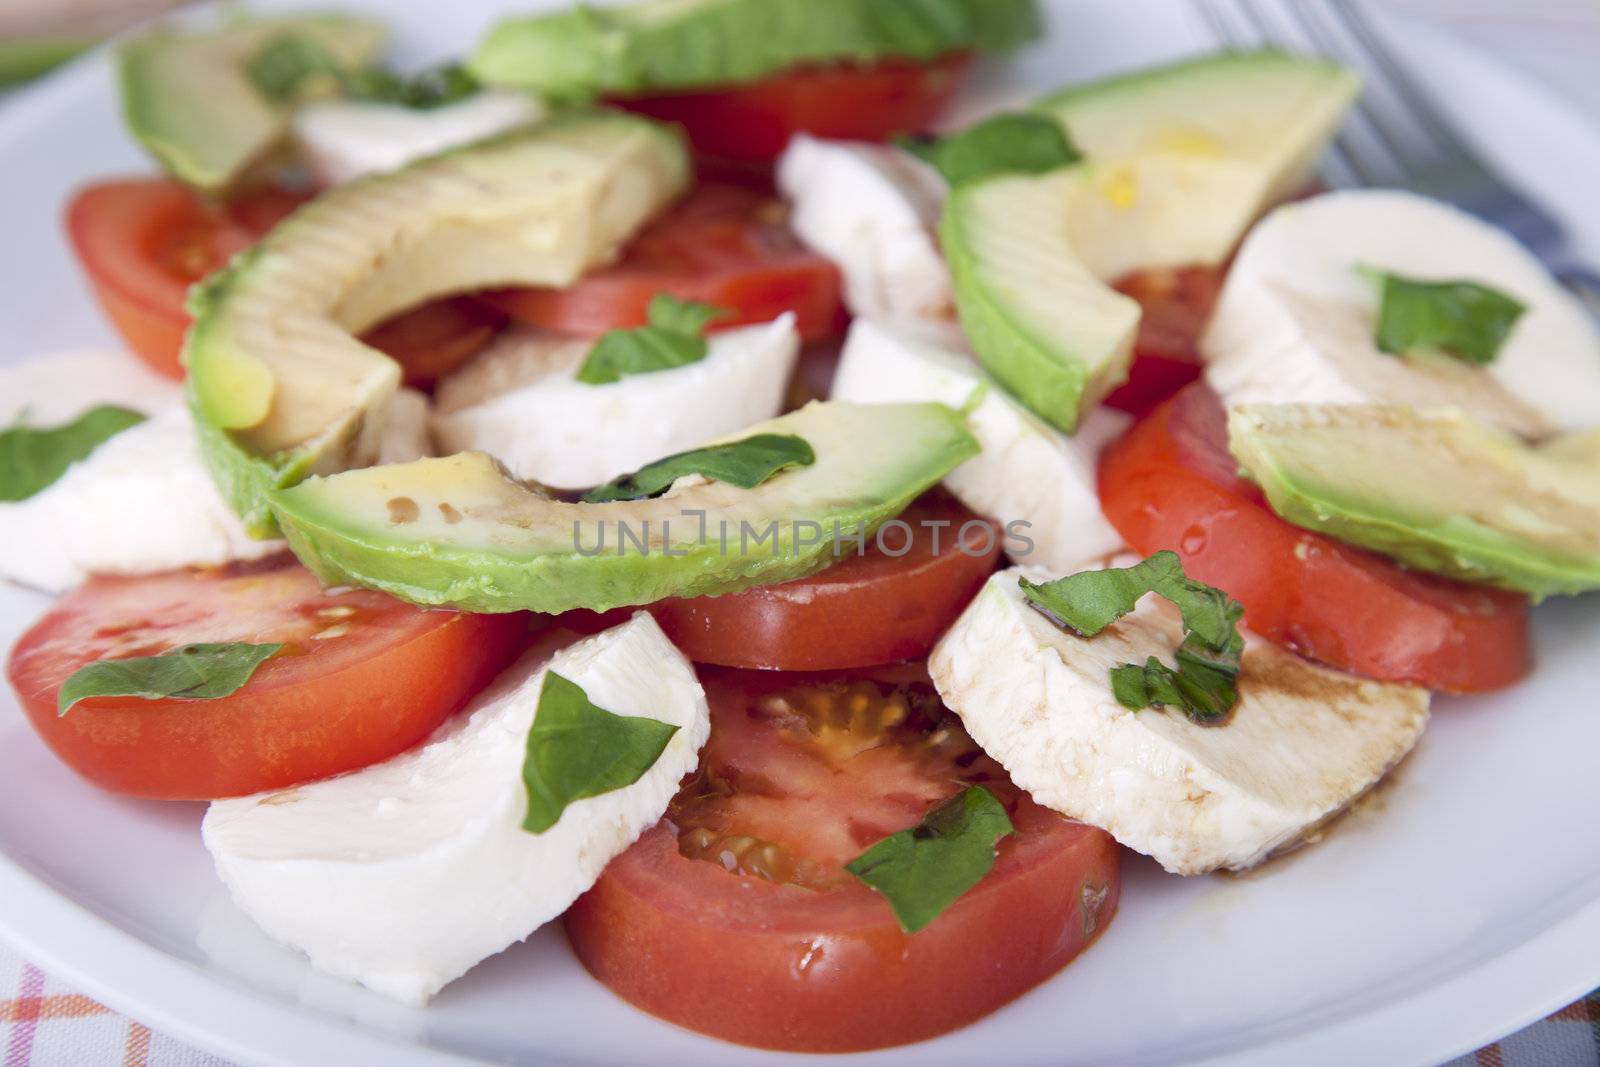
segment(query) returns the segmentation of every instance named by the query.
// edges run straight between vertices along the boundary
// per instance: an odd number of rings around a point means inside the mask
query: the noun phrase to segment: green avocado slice
[[[315,44],[336,61],[356,68],[368,65],[386,42],[387,32],[381,24],[337,14],[310,14],[291,18],[241,20],[212,31],[192,33],[163,28],[130,40],[118,50],[118,78],[125,119],[131,132],[171,174],[203,191],[223,191],[253,162],[268,152],[287,130],[292,103],[275,101],[261,93],[248,75],[248,64],[261,48],[282,37],[297,37]]]
[[[1395,406],[1250,405],[1229,412],[1230,448],[1280,516],[1295,524],[1389,556],[1416,569],[1545,597],[1600,589],[1600,452],[1591,433],[1535,447],[1452,408],[1426,412]]]
[[[763,433],[800,435],[816,454],[813,465],[789,469],[750,490],[690,477],[659,498],[605,504],[561,503],[514,480],[487,454],[473,453],[314,478],[271,495],[278,524],[299,558],[325,581],[374,587],[413,603],[481,612],[603,610],[673,597],[713,595],[803,576],[835,562],[835,550],[855,552],[854,534],[869,535],[979,449],[960,414],[939,404],[859,405],[821,402],[738,433],[739,439]]]
[[[510,19],[497,25],[471,56],[468,67],[484,83],[539,92],[549,97],[586,99],[604,93],[622,94],[694,88],[752,81],[796,64],[901,57],[924,60],[962,49],[1006,50],[1031,40],[1042,31],[1036,0],[646,0],[621,6],[601,7],[581,4],[559,13]]]
[[[354,336],[392,314],[437,296],[509,285],[568,285],[589,268],[612,258],[625,239],[688,185],[689,165],[681,139],[668,127],[617,112],[581,113],[328,191],[295,213],[227,268],[193,291],[190,304],[195,320],[185,344],[189,396],[206,460],[224,496],[259,537],[274,532],[265,494],[314,473],[327,474],[373,462],[385,410],[399,383],[398,365]]]

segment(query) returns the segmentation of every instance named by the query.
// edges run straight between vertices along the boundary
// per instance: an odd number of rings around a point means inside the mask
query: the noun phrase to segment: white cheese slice
[[[314,968],[418,1005],[448,983],[560,915],[599,875],[607,863],[658,821],[709,734],[709,707],[692,667],[647,614],[639,612],[629,622],[550,654],[550,639],[524,657],[464,712],[411,752],[361,771],[284,791],[212,803],[203,823],[203,838],[237,904],[274,938],[307,953]],[[650,717],[679,727],[653,767],[633,785],[568,805],[556,825],[537,836],[520,828],[528,807],[522,773],[527,738],[547,669],[578,684],[594,704],[620,715]]]
[[[1418,408],[1457,407],[1527,438],[1600,426],[1600,332],[1574,296],[1562,288],[1535,258],[1506,233],[1451,206],[1412,193],[1388,190],[1335,192],[1276,209],[1250,233],[1230,271],[1202,348],[1208,362],[1206,378],[1230,406],[1257,403],[1402,404]],[[1376,285],[1356,272],[1363,265],[1421,280],[1467,280],[1504,292],[1528,306],[1492,364],[1482,369],[1451,358],[1404,359],[1378,351],[1375,340],[1379,293]]]
[[[547,111],[539,100],[520,93],[486,90],[454,103],[430,109],[413,109],[394,104],[337,99],[310,103],[297,110],[293,120],[293,132],[314,173],[326,184],[341,184],[366,175],[394,171],[413,161],[541,121]]]
[[[1110,686],[1111,667],[1159,656],[1169,664],[1183,632],[1177,612],[1154,595],[1090,641],[1068,634],[1030,606],[1016,583],[1021,575],[1040,582],[1058,575],[1014,568],[994,576],[934,650],[928,662],[935,685],[977,743],[1041,804],[1110,832],[1118,841],[1182,875],[1248,867],[1297,842],[1370,788],[1414,746],[1428,718],[1429,693],[1420,688],[1375,682],[1320,667],[1247,634],[1240,681],[1241,700],[1226,725],[1197,725],[1173,709],[1130,710],[1117,703]]]
[[[1090,413],[1071,438],[1045,424],[984,375],[972,357],[911,337],[905,331],[858,319],[852,325],[833,386],[832,399],[866,403],[936,401],[966,413],[968,426],[983,450],[947,476],[943,484],[969,508],[1012,528],[1017,536],[1006,539],[1011,559],[1063,574],[1122,549],[1122,539],[1102,515],[1097,490],[1097,465],[1100,452],[1127,428],[1130,417],[1103,407]]]
[[[439,386],[432,428],[444,453],[478,450],[495,456],[514,476],[561,488],[589,488],[717,436],[731,434],[777,415],[800,348],[792,313],[770,323],[714,333],[705,359],[682,367],[626,377],[612,384],[592,385],[575,380],[593,342],[527,330],[512,330]]]
[[[120,351],[87,349],[30,357],[17,362],[0,365],[0,429],[21,422],[34,427],[52,427],[72,421],[92,407],[106,403],[149,415],[181,399],[182,388],[175,382],[154,373],[132,355]]]
[[[898,149],[872,144],[822,140],[801,133],[791,140],[777,167],[779,187],[792,206],[790,225],[804,243],[836,263],[844,276],[846,306],[856,315],[888,320],[952,320],[954,315],[951,281],[934,234],[946,189],[937,173]]]

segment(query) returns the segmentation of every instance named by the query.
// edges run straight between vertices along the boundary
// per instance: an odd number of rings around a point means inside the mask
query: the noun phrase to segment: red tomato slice
[[[232,256],[252,244],[307,199],[309,195],[276,188],[256,189],[223,205],[204,199],[182,183],[165,179],[131,179],[94,184],[78,192],[68,207],[67,226],[71,242],[102,307],[131,349],[159,373],[181,380],[180,351],[191,320],[184,306],[188,287],[227,263]],[[504,321],[465,298],[424,305],[377,328],[366,340],[403,363],[409,384],[425,386],[466,360]]]
[[[1201,384],[1190,386],[1135,427],[1103,457],[1099,480],[1103,511],[1132,547],[1143,554],[1168,549],[1179,552],[1191,577],[1226,590],[1244,605],[1249,628],[1314,660],[1379,680],[1407,682],[1452,692],[1477,692],[1509,686],[1530,669],[1528,600],[1524,596],[1410,571],[1383,557],[1291,525],[1272,512],[1258,489],[1238,476],[1238,466],[1228,450],[1225,413],[1215,394]]]
[[[879,540],[869,537],[865,553],[849,542],[842,543],[843,559],[816,575],[775,585],[759,586],[731,595],[662,601],[649,609],[674,643],[694,661],[737,667],[790,670],[820,670],[871,666],[924,657],[958,616],[994,569],[1003,544],[999,527],[968,510],[939,489],[917,500],[899,519],[912,529],[891,528]]]
[[[900,59],[795,68],[746,85],[615,100],[619,107],[684,126],[694,148],[702,154],[742,161],[770,161],[776,159],[797,131],[827,138],[881,142],[895,135],[920,132],[934,124],[966,79],[972,61],[968,53],[953,53],[929,63]]]
[[[424,738],[507,665],[525,643],[526,617],[424,611],[371,590],[325,593],[313,575],[286,556],[275,560],[210,572],[177,572],[147,577],[95,579],[68,596],[24,635],[9,655],[8,678],[35,729],[64,762],[86,778],[111,792],[163,799],[207,799],[278,789],[352,770],[392,757]],[[209,701],[92,697],[58,717],[55,700],[61,684],[81,667],[98,659],[149,656],[193,642],[283,643],[284,650],[261,665],[246,685],[231,696]]]
[[[1118,281],[1114,287],[1138,301],[1144,311],[1135,342],[1134,359],[1128,380],[1107,398],[1107,405],[1140,416],[1200,377],[1204,365],[1198,346],[1199,338],[1211,316],[1225,276],[1225,268],[1195,267],[1137,272]]]
[[[712,732],[697,775],[688,780],[661,823],[609,865],[599,882],[566,913],[566,930],[578,956],[595,976],[634,1005],[682,1026],[741,1044],[816,1053],[860,1050],[921,1040],[970,1023],[1029,990],[1070,962],[1111,921],[1119,894],[1119,851],[1107,834],[1044,810],[1012,785],[943,707],[920,667],[870,675],[793,675],[711,670],[701,672],[712,708]],[[841,868],[883,837],[916,824],[932,807],[971,783],[986,785],[1005,804],[1018,833],[1000,840],[995,867],[981,882],[915,935],[903,933],[885,900]]]
[[[806,341],[821,339],[839,333],[844,322],[841,276],[832,262],[802,247],[785,224],[786,208],[781,200],[752,188],[727,184],[703,185],[635,236],[617,265],[596,271],[566,289],[519,289],[486,294],[486,299],[518,320],[556,331],[590,336],[646,324],[649,301],[663,291],[681,299],[703,301],[734,312],[713,324],[718,328],[769,321],[788,310],[796,313],[799,331]]]

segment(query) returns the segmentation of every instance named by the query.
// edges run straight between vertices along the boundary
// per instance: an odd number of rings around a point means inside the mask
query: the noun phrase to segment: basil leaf
[[[953,188],[983,179],[1010,174],[1041,174],[1078,162],[1083,159],[1057,120],[1045,115],[1027,113],[1002,114],[944,138],[901,139],[897,142],[901,147],[934,166]]]
[[[1065,629],[1089,639],[1132,610],[1143,596],[1154,591],[1180,608],[1186,638],[1175,653],[1176,670],[1152,656],[1144,665],[1122,665],[1111,670],[1113,694],[1123,706],[1136,710],[1154,706],[1177,707],[1196,722],[1214,722],[1226,716],[1238,702],[1237,679],[1241,666],[1243,639],[1238,630],[1244,608],[1221,590],[1187,578],[1176,552],[1160,552],[1131,567],[1084,572],[1043,584],[1019,578],[1019,586],[1030,604]]]
[[[650,373],[695,363],[707,357],[709,345],[702,335],[707,325],[716,318],[731,314],[709,304],[679,300],[663,292],[652,299],[648,313],[648,325],[639,328],[612,330],[599,339],[576,376],[578,381],[595,385],[612,384],[629,375]]]
[[[1381,351],[1397,355],[1430,350],[1441,351],[1469,363],[1486,366],[1495,359],[1515,324],[1527,309],[1521,302],[1499,291],[1464,280],[1428,282],[1360,266],[1359,272],[1380,284],[1381,300],[1376,332],[1376,345]]]
[[[587,503],[603,503],[650,498],[665,493],[678,478],[694,474],[747,489],[760,485],[784,469],[793,466],[808,466],[815,462],[814,451],[804,439],[794,435],[759,434],[742,440],[679,453],[654,462],[636,472],[594,489],[581,499]]]
[[[56,427],[39,429],[18,425],[0,432],[0,501],[11,502],[27,499],[56,482],[73,463],[85,458],[109,438],[145,420],[143,414],[115,406],[96,406],[70,422]]]
[[[357,100],[394,104],[415,110],[430,110],[461,101],[479,92],[482,84],[460,63],[449,63],[425,70],[409,77],[400,76],[386,69],[377,67],[346,73],[340,78],[345,95]]]
[[[152,700],[166,698],[205,700],[228,696],[242,688],[260,665],[283,648],[281,644],[205,643],[180,646],[156,656],[99,661],[84,666],[67,679],[58,693],[58,714],[64,716],[73,705],[87,697],[128,696]]]
[[[550,670],[542,686],[535,717],[529,732],[522,775],[529,807],[521,828],[536,835],[554,827],[569,803],[600,795],[634,784],[654,765],[678,727],[648,717],[623,717],[592,704],[581,686]]]
[[[343,73],[341,66],[326,49],[308,38],[293,34],[286,34],[266,42],[246,61],[245,72],[257,90],[270,100],[279,103],[287,103],[297,98],[308,80],[321,74],[338,79]]]
[[[845,866],[846,870],[886,898],[902,929],[909,934],[919,932],[980,881],[994,866],[997,842],[1015,830],[1003,806],[987,788],[973,785],[935,808],[916,826],[883,839]]]

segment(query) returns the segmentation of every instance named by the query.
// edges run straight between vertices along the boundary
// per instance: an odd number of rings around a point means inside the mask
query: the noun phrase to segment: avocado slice
[[[1416,569],[1545,597],[1600,589],[1600,455],[1595,434],[1574,436],[1536,447],[1453,408],[1425,411],[1397,406],[1248,405],[1229,412],[1230,448],[1280,516],[1295,524],[1389,556]]]
[[[1262,209],[1306,182],[1316,157],[1359,91],[1355,77],[1331,62],[1267,51],[1214,56],[1062,90],[1039,101],[1034,109],[1061,122],[1086,161],[1042,176],[1002,176],[956,189],[947,203],[939,237],[952,271],[957,309],[978,355],[992,374],[1039,416],[1062,431],[1073,432],[1081,415],[1125,380],[1140,313],[1137,304],[1107,285],[1133,270],[1221,263]]]
[[[605,504],[561,503],[513,479],[487,454],[473,453],[314,478],[271,495],[278,523],[298,557],[327,583],[354,582],[418,604],[482,612],[600,610],[676,597],[720,594],[803,576],[834,562],[835,528],[842,552],[856,551],[849,539],[859,527],[868,535],[978,450],[960,414],[940,404],[863,405],[815,402],[797,411],[740,432],[738,439],[764,433],[797,435],[810,443],[815,463],[781,472],[752,490],[688,477],[659,498]],[[619,523],[649,548],[622,536]]]
[[[125,119],[132,134],[176,177],[204,191],[217,192],[229,186],[249,165],[270,150],[287,132],[291,103],[272,100],[258,90],[247,72],[249,61],[265,46],[283,37],[298,37],[320,47],[334,60],[357,68],[369,65],[386,41],[387,31],[378,23],[337,14],[313,14],[298,17],[240,21],[209,32],[191,33],[164,28],[130,40],[119,49],[117,74]]]
[[[313,474],[328,474],[374,461],[384,411],[400,380],[396,363],[354,337],[391,314],[437,296],[511,285],[567,286],[592,266],[610,259],[635,229],[687,186],[688,156],[675,130],[619,112],[580,113],[330,190],[303,207],[230,265],[191,292],[190,307],[195,319],[185,344],[189,400],[200,430],[202,451],[225,497],[260,537],[274,532],[265,493]]]
[[[536,91],[549,97],[586,99],[603,93],[626,94],[747,82],[797,64],[842,60],[865,61],[887,56],[927,60],[950,51],[977,48],[996,51],[1015,47],[1039,35],[1042,26],[1036,0],[648,0],[614,7],[579,6],[554,14],[511,19],[497,24],[469,59],[469,69],[486,84]]]

